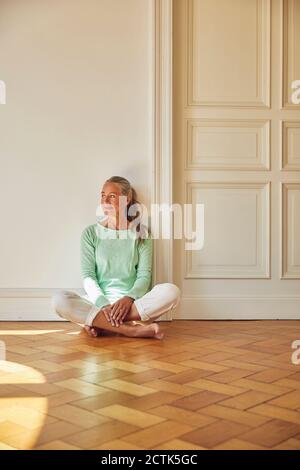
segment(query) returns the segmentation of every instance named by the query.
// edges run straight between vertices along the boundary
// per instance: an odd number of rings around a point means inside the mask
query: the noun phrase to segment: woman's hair
[[[132,186],[130,182],[126,178],[119,176],[113,176],[106,180],[106,182],[114,183],[118,184],[120,188],[123,195],[129,196],[130,200],[127,206],[127,220],[130,222],[136,221],[136,225],[138,240],[139,243],[143,242],[146,237],[150,236],[150,232],[149,228],[137,221],[141,218],[142,214],[140,210],[135,211],[135,215],[129,215],[130,211],[130,207],[136,204],[137,208],[141,209],[141,205],[138,199],[136,191]]]

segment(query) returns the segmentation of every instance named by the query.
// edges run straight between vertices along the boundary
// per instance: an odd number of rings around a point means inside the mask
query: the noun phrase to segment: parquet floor
[[[0,361],[0,449],[230,449],[300,449],[300,367],[291,363],[292,342],[300,338],[300,321],[178,321],[160,323],[165,333],[165,340],[125,338],[117,335],[91,339],[76,325],[58,322],[0,323],[0,339],[6,343],[7,361]]]

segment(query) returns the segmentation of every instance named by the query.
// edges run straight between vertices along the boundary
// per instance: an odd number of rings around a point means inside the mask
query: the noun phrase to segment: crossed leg
[[[88,330],[89,334],[96,336],[98,335],[100,329],[104,329],[114,331],[118,330],[122,334],[129,336],[149,337],[150,336],[160,339],[164,336],[159,330],[159,325],[153,321],[160,317],[164,312],[177,306],[180,296],[180,291],[176,285],[169,283],[163,283],[155,286],[138,301],[140,305],[138,307],[133,303],[129,312],[125,319],[125,323],[118,326],[112,325],[107,320],[104,314],[100,311],[93,322],[92,326]],[[137,307],[142,308],[142,309],[147,320],[142,320]]]
[[[124,335],[128,337],[152,337],[158,339],[162,339],[164,335],[160,330],[158,323],[142,324],[139,323],[135,324],[135,320],[141,320],[139,315],[135,306],[133,305],[131,310],[126,317],[126,322],[118,326],[114,326],[109,322],[107,320],[104,314],[101,309],[94,319],[91,327],[85,327],[88,333],[92,336],[98,336],[99,330],[105,330],[110,331]],[[88,329],[91,328],[91,331]]]
[[[133,303],[129,312],[125,318],[123,324],[126,323],[124,324],[131,322],[131,324],[133,325],[135,321],[141,321],[141,318],[136,307]],[[101,329],[104,329],[103,327],[101,328],[100,327],[95,325],[93,321],[93,326],[91,326],[85,325],[84,327],[86,331],[90,336],[95,337],[99,336],[101,333]],[[121,325],[117,328],[119,329]]]
[[[96,336],[98,331],[104,330],[113,332],[130,337],[153,337],[159,339],[163,338],[163,333],[159,330],[159,325],[155,322],[163,313],[172,309],[178,305],[180,290],[173,284],[165,283],[154,286],[152,290],[145,294],[142,298],[137,300],[139,305],[133,303],[124,323],[118,326],[113,325],[106,318],[102,309],[99,309],[86,298],[72,291],[64,290],[60,290],[53,295],[52,301],[52,305],[57,314],[61,317],[65,319],[81,325],[87,324],[86,329],[91,336]],[[143,311],[143,320],[138,312]]]

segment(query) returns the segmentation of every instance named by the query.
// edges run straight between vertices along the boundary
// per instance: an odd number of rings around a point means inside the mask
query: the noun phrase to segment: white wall
[[[0,106],[0,206],[1,221],[0,242],[0,318],[22,317],[22,311],[26,311],[29,319],[32,306],[32,298],[26,305],[26,296],[45,295],[42,306],[36,303],[36,314],[43,316],[48,309],[49,289],[82,287],[80,272],[79,241],[82,230],[89,224],[94,223],[99,191],[105,179],[114,174],[122,175],[130,179],[140,194],[142,202],[149,203],[151,178],[152,128],[152,0],[0,0],[0,79],[5,81],[7,89],[7,104]]]

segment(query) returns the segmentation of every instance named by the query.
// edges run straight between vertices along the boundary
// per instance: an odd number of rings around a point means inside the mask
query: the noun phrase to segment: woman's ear
[[[130,202],[131,204],[132,198],[132,191],[129,191],[129,194],[127,196],[127,206],[129,206]]]
[[[127,197],[127,209],[129,209],[130,205],[131,199],[128,195]]]

